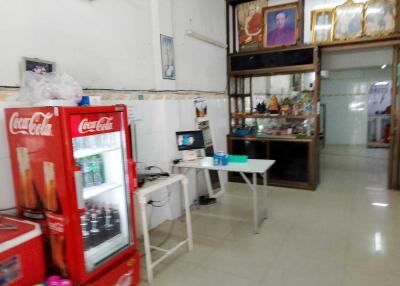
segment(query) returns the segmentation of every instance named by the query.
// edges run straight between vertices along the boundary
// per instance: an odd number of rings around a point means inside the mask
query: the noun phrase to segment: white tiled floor
[[[194,239],[194,250],[189,253],[185,249],[161,265],[156,271],[154,285],[199,285],[294,286],[367,286],[371,285],[390,286],[400,286],[400,193],[386,190],[386,182],[387,150],[352,147],[327,146],[322,152],[321,161],[322,166],[321,183],[317,191],[313,192],[276,188],[269,188],[268,201],[269,219],[264,222],[258,235],[252,234],[250,193],[244,185],[229,183],[229,192],[220,199],[216,205],[201,207],[192,211]],[[171,222],[166,222],[152,232],[153,244],[160,242],[168,232]],[[178,220],[174,223],[173,234],[167,244],[171,245],[184,234],[184,224]],[[388,207],[372,206],[373,202],[388,203]],[[146,280],[146,272],[143,266],[143,279]],[[141,285],[148,285],[144,280]]]

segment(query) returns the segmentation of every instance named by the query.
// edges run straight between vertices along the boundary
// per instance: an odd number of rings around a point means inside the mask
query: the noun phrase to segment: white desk
[[[188,182],[186,176],[179,174],[168,177],[163,177],[153,181],[145,183],[135,194],[137,196],[140,207],[144,241],[145,254],[147,275],[149,284],[153,282],[153,270],[156,266],[181,247],[187,243],[190,251],[193,249],[192,229],[191,224],[190,209],[187,186]],[[146,207],[148,200],[147,196],[153,192],[165,187],[167,187],[179,182],[181,183],[181,189],[183,193],[187,228],[187,238],[179,243],[174,247],[168,250],[155,246],[150,245],[149,232],[146,211]],[[151,249],[166,253],[153,263],[151,253]]]
[[[265,187],[267,184],[267,172],[269,169],[275,162],[274,160],[260,160],[250,159],[245,163],[230,163],[225,166],[220,165],[218,166],[213,166],[213,157],[205,157],[194,161],[186,162],[181,162],[174,165],[176,167],[183,169],[185,168],[192,169],[215,170],[219,172],[223,171],[228,172],[239,172],[246,183],[249,187],[252,192],[253,216],[254,232],[258,233],[260,223],[267,217],[265,205],[259,211],[258,201],[257,186],[257,174],[260,174],[263,178],[263,183]],[[245,173],[252,173],[252,183],[248,178]],[[221,184],[221,193],[225,193],[225,186]]]

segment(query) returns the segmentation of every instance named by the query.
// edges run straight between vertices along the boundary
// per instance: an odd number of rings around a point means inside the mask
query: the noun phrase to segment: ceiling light
[[[389,84],[389,81],[381,81],[383,82],[379,82],[375,83],[376,86],[380,86]]]
[[[381,66],[381,69],[384,69],[388,66],[385,64]]]
[[[378,233],[375,233],[375,249],[378,253],[378,251],[382,251],[382,236],[380,232],[376,232]]]
[[[386,207],[388,207],[390,205],[386,203],[372,203],[373,206]]]

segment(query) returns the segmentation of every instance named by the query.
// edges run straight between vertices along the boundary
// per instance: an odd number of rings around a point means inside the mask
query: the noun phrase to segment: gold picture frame
[[[238,51],[247,51],[256,50],[262,48],[263,28],[263,18],[262,9],[267,6],[267,0],[257,0],[253,1],[239,4],[235,7],[236,21],[236,25],[237,43]]]
[[[397,0],[370,0],[365,4],[364,19],[363,32],[365,36],[370,37],[374,37],[387,36],[395,32],[396,26],[396,21],[397,13],[396,9],[397,5]]]
[[[298,4],[290,4],[267,7],[263,8],[263,47],[266,48],[296,45],[298,38]]]
[[[311,26],[312,35],[311,35],[313,43],[318,43],[331,41],[333,40],[334,18],[334,9],[318,9],[312,11]]]
[[[351,0],[350,0],[345,3],[336,7],[334,10],[334,31],[333,40],[349,40],[354,39],[361,38],[363,34],[364,3],[355,3]]]

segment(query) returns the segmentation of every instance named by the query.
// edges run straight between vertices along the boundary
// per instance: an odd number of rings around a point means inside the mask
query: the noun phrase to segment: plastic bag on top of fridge
[[[29,71],[25,71],[22,76],[19,100],[26,101],[34,103],[46,100],[65,100],[73,102],[75,104],[81,101],[83,94],[82,88],[72,77],[65,73],[37,73]]]

